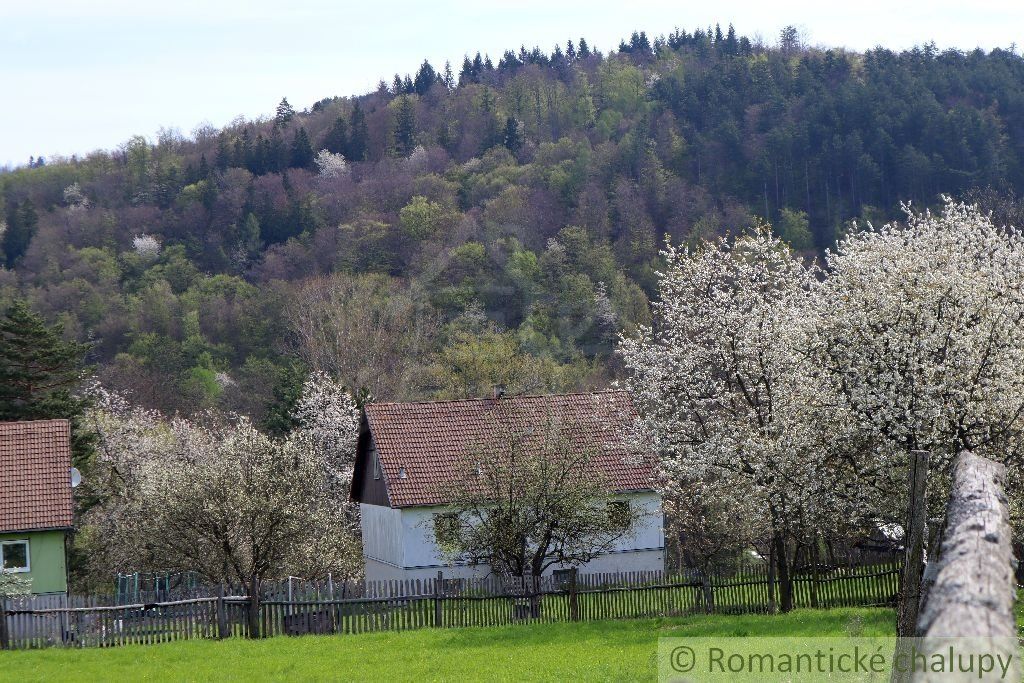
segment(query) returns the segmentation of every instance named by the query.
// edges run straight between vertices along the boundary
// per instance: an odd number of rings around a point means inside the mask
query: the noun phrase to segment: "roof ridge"
[[[500,400],[509,401],[518,399],[537,398],[545,398],[600,395],[605,394],[628,393],[625,389],[608,388],[599,390],[586,392],[585,391],[550,394],[532,394],[504,395],[497,399],[493,397],[479,397],[455,399],[412,401],[385,401],[368,403],[365,407],[378,406],[425,405],[436,405]]]
[[[68,423],[71,421],[66,418],[45,418],[47,419],[27,420],[14,420],[0,421],[0,427],[12,425],[36,425],[44,423],[51,423],[55,422]]]

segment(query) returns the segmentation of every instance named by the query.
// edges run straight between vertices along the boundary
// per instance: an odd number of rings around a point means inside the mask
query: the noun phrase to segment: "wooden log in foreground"
[[[927,593],[917,626],[917,635],[923,638],[923,650],[939,652],[958,642],[971,650],[1001,652],[1016,643],[1016,625],[1013,611],[1015,592],[1011,535],[1007,498],[1003,486],[1006,474],[1005,465],[963,451],[956,460],[935,582]],[[916,680],[927,680],[929,676],[918,676]]]

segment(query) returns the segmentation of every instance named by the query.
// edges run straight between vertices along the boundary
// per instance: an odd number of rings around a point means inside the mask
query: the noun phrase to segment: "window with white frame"
[[[373,468],[373,478],[378,481],[381,477],[381,466],[380,462],[379,455],[376,450],[372,450]]]
[[[30,563],[29,540],[18,540],[16,541],[5,541],[0,544],[0,562],[4,572],[26,572],[30,571]]]

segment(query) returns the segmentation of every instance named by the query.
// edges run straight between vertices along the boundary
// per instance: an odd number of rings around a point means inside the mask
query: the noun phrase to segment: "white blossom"
[[[729,519],[722,532],[734,538],[752,538],[758,528],[767,528],[781,573],[788,570],[788,556],[814,532],[836,528],[852,519],[836,511],[845,501],[835,496],[843,476],[822,446],[843,415],[821,408],[827,404],[804,352],[806,327],[802,324],[815,271],[804,267],[785,245],[763,227],[730,243],[720,240],[697,249],[667,247],[667,270],[660,274],[660,300],[655,306],[656,324],[621,342],[620,351],[630,374],[626,382],[642,417],[636,437],[641,449],[653,449],[660,457],[661,488],[668,508],[678,507],[690,522],[702,515],[727,515]],[[692,506],[684,498],[695,495],[715,496]]]
[[[864,442],[873,447],[876,468],[901,469],[907,450],[930,450],[933,471],[939,476],[947,474],[953,457],[965,448],[1010,464],[1010,479],[1018,479],[1024,409],[1024,239],[1018,229],[1000,229],[975,208],[947,200],[941,215],[909,213],[907,225],[896,224],[850,233],[826,259],[829,276],[815,287],[815,305],[811,323],[817,334],[815,351],[828,379],[854,419]],[[936,490],[932,501],[941,502],[941,492]]]
[[[76,182],[65,188],[63,192],[63,198],[69,209],[74,210],[84,210],[88,208],[90,204],[88,199],[81,190],[80,185]]]
[[[413,172],[419,172],[425,169],[429,159],[426,149],[421,145],[417,145],[410,153],[406,160],[406,167]]]
[[[308,414],[305,423],[283,440],[260,433],[246,418],[208,413],[192,419],[167,419],[156,412],[131,406],[122,398],[94,388],[95,404],[86,417],[99,436],[95,465],[86,480],[87,493],[102,501],[87,512],[83,525],[94,545],[89,554],[96,574],[153,569],[195,570],[210,580],[251,584],[292,574],[312,578],[332,573],[356,576],[361,558],[346,486],[339,485],[336,467],[328,462],[323,445],[329,441],[339,447],[354,447],[354,420],[331,407],[344,405],[344,400],[334,396],[316,404],[330,407],[327,416]],[[332,451],[331,459],[351,462],[351,455]]]
[[[314,160],[319,172],[320,178],[333,179],[347,175],[350,169],[345,158],[342,154],[333,153],[323,148],[316,156]]]
[[[161,243],[154,237],[147,234],[141,234],[133,238],[133,247],[136,254],[141,257],[147,260],[153,260],[159,256],[161,249]]]
[[[347,390],[324,373],[315,371],[306,379],[292,416],[298,426],[292,438],[304,438],[321,455],[325,464],[335,475],[339,483],[346,488],[350,485],[354,464],[355,449],[358,432],[358,412]]]

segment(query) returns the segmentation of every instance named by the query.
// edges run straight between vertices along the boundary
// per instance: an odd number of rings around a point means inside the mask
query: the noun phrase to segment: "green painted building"
[[[59,594],[67,592],[66,538],[72,527],[72,493],[70,451],[70,428],[67,419],[0,423],[0,566],[4,572],[16,574],[30,581],[30,589],[33,594]]]

